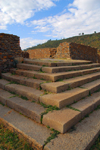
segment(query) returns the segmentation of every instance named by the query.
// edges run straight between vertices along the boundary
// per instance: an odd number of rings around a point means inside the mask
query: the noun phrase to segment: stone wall
[[[22,56],[22,52],[20,46],[20,38],[17,36],[11,34],[7,34],[1,33],[0,36],[0,71],[4,72],[9,71],[9,70],[13,65],[15,62],[14,63],[14,58],[18,56]]]
[[[57,54],[56,52],[55,58],[70,58],[69,44],[70,43],[65,42],[64,43],[60,43],[60,44],[57,48]]]
[[[97,62],[97,48],[89,47],[91,46],[86,46],[81,44],[71,43],[63,42],[65,43],[61,43],[57,48],[57,54],[56,52],[55,58],[69,58],[74,59],[85,60],[89,60],[93,62]]]
[[[55,56],[56,52],[56,48],[43,48],[39,49],[31,49],[26,51],[29,53],[29,57],[30,59],[34,59],[47,58],[53,58]]]
[[[94,48],[89,46],[81,45],[83,44],[70,43],[69,45],[70,53],[70,57],[73,59],[88,60],[92,61],[93,62],[97,62],[97,48]]]

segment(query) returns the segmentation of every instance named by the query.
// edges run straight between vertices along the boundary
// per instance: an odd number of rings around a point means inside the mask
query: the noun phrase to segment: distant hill
[[[44,48],[54,48],[58,47],[60,43],[65,42],[74,42],[75,43],[87,45],[93,47],[100,49],[100,31],[99,33],[95,33],[87,35],[75,36],[70,38],[58,40],[48,40],[46,43],[40,44],[36,46],[34,46],[30,48],[25,49],[25,51],[29,49],[33,49]]]

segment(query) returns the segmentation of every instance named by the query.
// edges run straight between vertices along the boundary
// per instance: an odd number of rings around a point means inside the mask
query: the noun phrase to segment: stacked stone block
[[[4,72],[9,71],[9,69],[13,66],[14,60],[15,57],[22,56],[22,52],[20,46],[20,40],[18,36],[7,34],[1,33],[0,36],[0,71]]]

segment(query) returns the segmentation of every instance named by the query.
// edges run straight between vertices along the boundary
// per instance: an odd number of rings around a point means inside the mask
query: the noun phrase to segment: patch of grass
[[[42,125],[43,115],[44,115],[48,113],[50,111],[56,110],[60,110],[58,107],[50,105],[47,105],[43,103],[40,103],[40,105],[41,105],[45,108],[47,108],[45,112],[41,113],[41,120],[40,121]]]
[[[26,140],[19,138],[17,134],[12,132],[13,131],[8,130],[3,124],[0,124],[0,150],[33,150],[33,149]]]
[[[51,129],[52,133],[50,134],[50,138],[49,136],[45,142],[44,140],[44,144],[43,147],[53,139],[55,139],[56,138],[59,133],[60,135],[60,132],[54,129]]]

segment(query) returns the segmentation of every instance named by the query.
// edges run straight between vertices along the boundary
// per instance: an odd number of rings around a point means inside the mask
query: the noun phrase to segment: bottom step
[[[90,150],[90,148],[94,143],[95,141],[98,137],[100,133],[100,109],[96,111],[95,111],[91,114],[90,115],[88,118],[86,118],[79,123],[73,128],[75,128],[74,131],[70,131],[67,133],[58,135],[58,137],[54,139],[49,143],[45,146],[44,150]]]
[[[47,128],[42,125],[41,125],[37,123],[36,123],[30,119],[25,117],[22,115],[14,111],[14,110],[4,106],[0,105],[0,123],[3,123],[6,127],[15,132],[20,136],[24,137],[32,146],[34,148],[41,150],[43,149],[44,141],[48,140],[47,139],[50,135],[51,131]]]
[[[90,114],[88,118],[86,118],[79,123],[75,126],[74,126],[73,130],[71,130],[68,132],[64,134],[60,134],[55,138],[50,141],[44,146],[45,141],[49,138],[50,138],[51,132],[51,131],[42,125],[38,125],[40,124],[34,122],[30,119],[23,116],[11,109],[7,107],[0,105],[0,123],[2,123],[8,128],[14,132],[16,132],[20,137],[24,137],[30,143],[34,149],[35,150],[89,150],[92,145],[93,145],[95,141],[98,137],[100,133],[100,109],[97,110]]]

